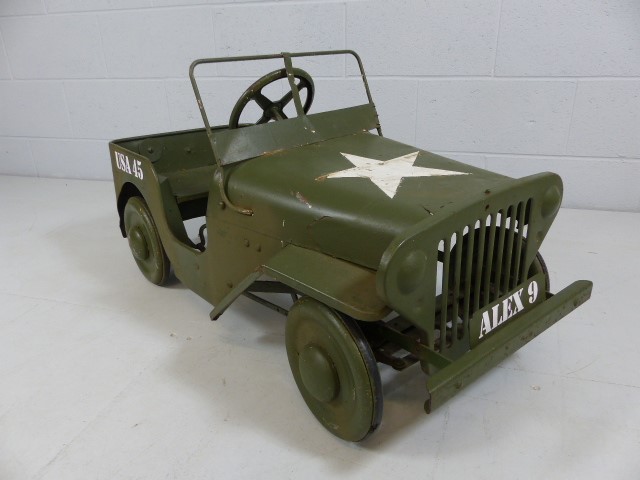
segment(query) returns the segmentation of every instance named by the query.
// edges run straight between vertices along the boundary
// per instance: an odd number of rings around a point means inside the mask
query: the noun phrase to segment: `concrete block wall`
[[[201,126],[186,73],[191,60],[200,57],[343,48],[355,49],[363,58],[385,135],[469,163],[516,176],[547,170],[559,172],[565,180],[565,206],[640,212],[640,2],[636,0],[278,0],[0,0],[0,174],[106,179],[111,177],[107,145],[109,139]],[[253,67],[245,70],[225,66],[205,80],[219,105],[230,109],[235,99],[229,92],[265,72]],[[355,72],[341,63],[328,62],[318,82],[332,93],[327,105],[349,104]],[[228,112],[216,114],[215,122],[225,122]]]

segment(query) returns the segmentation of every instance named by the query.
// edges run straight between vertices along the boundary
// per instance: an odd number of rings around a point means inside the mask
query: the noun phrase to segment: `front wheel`
[[[528,274],[528,279],[540,273],[544,274],[545,286],[545,291],[548,292],[550,291],[550,278],[548,269],[544,260],[540,253],[538,252],[535,257],[529,269]]]
[[[362,440],[376,429],[380,423],[382,414],[382,388],[376,361],[369,345],[355,320],[343,317],[325,305],[306,296],[295,303],[288,314],[286,328],[286,345],[288,358],[295,381],[308,407],[325,428],[342,439],[355,442]]]
[[[157,285],[163,285],[168,280],[170,269],[170,263],[162,244],[160,236],[150,211],[143,197],[136,196],[129,199],[125,206],[123,215],[126,234],[133,257],[140,270],[149,281]]]

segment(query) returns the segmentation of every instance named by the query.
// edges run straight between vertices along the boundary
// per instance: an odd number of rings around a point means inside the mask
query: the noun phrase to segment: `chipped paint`
[[[296,192],[295,196],[297,200],[304,204],[309,208],[312,208],[312,206],[304,196],[302,193],[298,192]]]

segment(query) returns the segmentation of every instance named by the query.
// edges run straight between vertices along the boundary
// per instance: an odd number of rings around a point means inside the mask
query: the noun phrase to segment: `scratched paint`
[[[304,204],[309,208],[312,208],[312,206],[303,194],[299,192],[296,192],[295,196],[297,200]]]

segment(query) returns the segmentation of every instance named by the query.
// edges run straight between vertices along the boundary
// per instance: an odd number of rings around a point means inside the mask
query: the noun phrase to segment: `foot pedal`
[[[206,223],[200,227],[198,232],[198,236],[200,240],[199,243],[195,244],[195,248],[196,248],[202,252],[205,250],[206,240],[204,233],[207,227]]]

